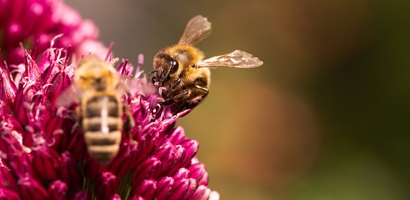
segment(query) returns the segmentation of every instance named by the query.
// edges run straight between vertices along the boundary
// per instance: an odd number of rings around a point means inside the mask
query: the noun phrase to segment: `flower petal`
[[[190,200],[208,200],[209,198],[209,194],[210,196],[211,190],[209,188],[203,185],[199,185],[201,186],[198,186],[196,190],[192,196],[191,196]]]
[[[99,176],[101,176],[101,173],[106,172],[108,169],[108,165],[106,165],[102,166],[98,164],[95,160],[90,157],[88,157],[85,162],[84,167],[85,177],[93,181]]]
[[[137,145],[131,142],[128,142],[121,146],[121,148],[118,154],[114,159],[109,166],[109,170],[115,174],[119,178],[123,177],[125,174],[137,165],[138,154],[137,149]]]
[[[160,160],[161,160],[162,166],[161,173],[165,173],[163,172],[174,170],[173,167],[178,160],[181,156],[181,148],[178,148],[170,143],[167,143],[162,146],[159,149],[155,154],[154,156]]]
[[[17,188],[17,183],[15,178],[12,174],[10,169],[3,164],[3,161],[0,160],[0,188],[3,188],[12,190],[16,190]]]
[[[153,178],[157,178],[162,168],[162,164],[160,160],[155,157],[152,157],[139,164],[137,167],[134,173],[132,181],[133,185],[139,185],[143,180]]]
[[[57,180],[53,182],[49,185],[48,191],[50,198],[50,199],[57,200],[63,200],[67,199],[68,188],[67,184],[62,181],[58,180]]]
[[[16,96],[16,91],[17,91],[16,87],[12,81],[10,80],[11,75],[8,71],[3,65],[3,64],[4,63],[0,63],[0,100],[4,101],[9,107],[12,107],[14,100]],[[1,62],[1,58],[0,61]]]
[[[157,182],[156,187],[157,185],[157,199],[170,199],[168,198],[172,191],[174,183],[174,179],[171,177],[165,177],[163,178]]]
[[[36,151],[35,150],[33,155],[34,155],[32,163],[34,168],[38,174],[42,177],[46,179],[53,180],[58,178],[60,174],[59,175],[59,171],[61,164],[59,154],[53,149],[48,147],[44,147]]]
[[[156,183],[154,180],[144,180],[141,184],[136,187],[132,193],[131,197],[135,197],[138,196],[143,198],[144,199],[155,199]]]
[[[91,195],[89,191],[82,190],[84,191],[80,191],[76,193],[73,197],[73,200],[91,200]]]
[[[108,199],[111,200],[121,200],[121,199],[120,195],[116,194],[113,195],[113,196]]]
[[[118,188],[120,183],[116,176],[110,172],[103,172],[96,178],[95,187],[95,191],[97,191],[95,194],[98,199],[109,199],[109,197],[113,196],[115,192]]]
[[[26,177],[28,178],[21,179],[18,181],[19,189],[19,193],[22,198],[22,199],[27,200],[50,199],[46,190],[40,183],[33,179]]]
[[[0,188],[0,199],[9,200],[20,200],[20,198],[18,194],[17,195],[16,191],[11,190],[3,188]]]
[[[179,179],[174,182],[173,188],[173,192],[170,196],[169,199],[187,199],[194,193],[197,186],[196,181],[193,179]]]
[[[83,183],[83,178],[80,169],[78,168],[76,160],[73,155],[72,155],[67,151],[62,154],[61,159],[61,167],[60,172],[61,180],[68,184],[69,186],[70,191],[75,191],[81,188],[81,187]]]
[[[173,176],[173,178],[177,180],[178,179],[185,179],[189,178],[189,173],[188,169],[184,168],[180,168]]]
[[[175,145],[179,144],[185,140],[185,132],[183,128],[184,127],[179,126],[175,128],[172,133],[169,139],[169,142]]]
[[[74,132],[68,146],[68,149],[73,156],[78,159],[82,159],[86,157],[87,153],[87,148],[84,139],[84,135],[77,130],[77,131]]]
[[[192,164],[188,169],[189,173],[189,177],[193,178],[194,179],[198,182],[199,185],[207,185],[208,183],[208,175],[205,169],[205,166],[201,163],[195,163],[197,164]]]

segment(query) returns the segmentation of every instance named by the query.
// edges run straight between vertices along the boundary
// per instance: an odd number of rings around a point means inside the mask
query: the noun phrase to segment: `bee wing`
[[[151,94],[155,92],[155,89],[153,85],[149,84],[145,78],[135,78],[127,76],[122,76],[120,77],[121,81],[119,87],[120,93],[122,93],[124,92],[128,94],[134,95],[138,94],[142,95],[146,95]]]
[[[193,17],[188,23],[178,43],[178,44],[189,45],[194,45],[196,44],[210,35],[211,31],[211,23],[204,17],[200,15],[196,15],[198,16]]]
[[[253,68],[261,66],[263,63],[259,58],[255,57],[248,53],[244,51],[238,50],[236,50],[232,52],[231,53],[212,57],[199,62],[197,64],[198,67],[211,67],[209,68],[218,67],[223,67],[244,68]]]
[[[78,88],[73,84],[66,89],[60,93],[56,101],[56,107],[61,107],[59,106],[68,107],[76,101],[77,101],[80,96],[80,93]]]

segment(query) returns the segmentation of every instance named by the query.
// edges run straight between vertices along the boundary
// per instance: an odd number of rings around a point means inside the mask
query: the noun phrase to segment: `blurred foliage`
[[[410,89],[408,81],[410,76],[410,1],[354,0],[317,0],[313,1],[293,0],[283,0],[171,1],[151,1],[65,0],[78,9],[84,17],[93,19],[100,28],[102,39],[107,44],[115,40],[114,52],[116,56],[128,58],[135,63],[137,53],[144,53],[146,60],[144,66],[147,71],[151,70],[151,58],[159,49],[177,42],[188,20],[194,15],[201,14],[209,18],[213,25],[213,34],[198,46],[209,56],[226,53],[236,49],[246,50],[261,58],[266,63],[261,68],[249,70],[221,69],[213,70],[211,93],[204,102],[180,122],[190,137],[201,141],[199,157],[205,163],[210,174],[211,188],[219,191],[223,199],[260,199],[319,200],[410,199],[410,128],[409,124],[410,102]]]

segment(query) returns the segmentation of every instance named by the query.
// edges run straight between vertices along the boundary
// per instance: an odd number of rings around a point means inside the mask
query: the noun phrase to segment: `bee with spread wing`
[[[263,62],[245,51],[237,50],[230,53],[205,59],[203,52],[193,46],[210,35],[211,31],[211,23],[204,17],[199,15],[192,18],[188,23],[178,43],[177,44],[161,50],[155,55],[153,63],[154,70],[150,74],[150,80],[155,84],[166,89],[160,92],[165,100],[164,104],[169,105],[174,103],[178,103],[178,112],[187,109],[192,109],[202,101],[209,94],[210,80],[210,68],[222,67],[243,68],[253,68],[261,66]]]

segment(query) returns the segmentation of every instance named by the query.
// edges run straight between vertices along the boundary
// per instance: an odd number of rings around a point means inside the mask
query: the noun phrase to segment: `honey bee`
[[[133,118],[127,106],[123,105],[121,99],[121,93],[119,89],[121,82],[117,73],[112,65],[94,56],[87,56],[78,63],[74,76],[74,86],[75,94],[75,98],[67,98],[67,94],[72,94],[73,91],[66,90],[58,99],[57,105],[68,105],[76,100],[79,105],[76,110],[77,114],[77,119],[81,128],[83,129],[85,141],[89,154],[95,161],[101,165],[109,164],[112,159],[117,155],[120,145],[122,130],[129,133],[129,131],[134,125]],[[123,124],[123,113],[126,113],[126,120]]]
[[[191,109],[200,103],[209,93],[210,81],[210,68],[222,67],[245,68],[253,68],[261,66],[263,62],[257,58],[246,52],[240,50],[236,50],[230,53],[209,58],[204,60],[204,52],[193,46],[210,35],[211,31],[211,23],[204,17],[199,15],[192,18],[188,23],[178,43],[174,45],[159,51],[154,57],[153,64],[154,70],[149,74],[150,81],[164,90],[159,90],[165,101],[163,104],[168,105],[178,103],[178,110]]]

